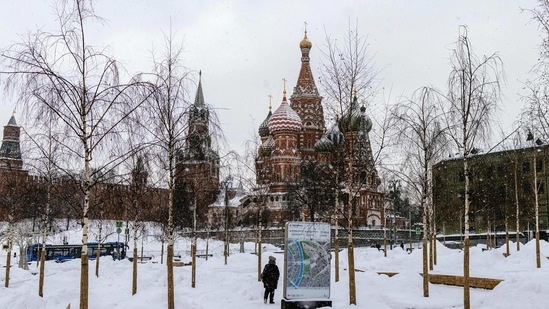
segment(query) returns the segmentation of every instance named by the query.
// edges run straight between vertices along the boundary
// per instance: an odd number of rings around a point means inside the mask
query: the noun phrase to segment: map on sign
[[[286,227],[285,252],[285,267],[284,298],[291,299],[329,298],[330,294],[330,271],[331,267],[330,236],[330,225],[326,223],[294,222],[287,222]]]

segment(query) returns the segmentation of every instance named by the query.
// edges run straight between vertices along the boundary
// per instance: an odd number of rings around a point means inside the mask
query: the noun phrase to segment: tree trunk
[[[429,234],[430,234],[428,239],[429,253],[429,269],[431,272],[434,268],[434,257],[433,250],[434,252],[433,245],[433,237],[431,229],[430,228]]]
[[[82,254],[81,257],[81,272],[80,293],[80,309],[87,309],[88,307],[88,272],[89,268],[88,261],[88,255],[86,251],[86,254]]]
[[[487,225],[486,242],[486,248],[487,250],[491,249],[491,240],[490,235],[491,231],[490,226],[490,222],[489,220]]]
[[[43,236],[41,252],[40,263],[40,268],[39,273],[40,271],[39,286],[39,296],[43,298],[43,294],[45,275],[45,266],[46,252],[45,247],[47,239],[47,229],[49,218],[50,207],[52,184],[51,177],[48,176],[48,183],[46,201],[46,207],[44,216],[43,229]],[[49,152],[51,155],[51,142],[50,144]],[[20,253],[20,261],[22,257]],[[49,165],[52,163],[49,161]]]
[[[174,290],[174,278],[173,267],[174,245],[174,229],[173,206],[173,170],[171,167],[171,162],[173,162],[173,158],[170,158],[170,178],[169,180],[170,184],[169,195],[168,218],[167,239],[168,237],[167,254],[167,279],[168,305],[168,309],[175,309]],[[143,233],[141,237],[144,237]],[[169,152],[170,154],[173,152]]]
[[[196,240],[194,237],[191,246],[191,250],[192,272],[191,276],[192,278],[191,283],[191,287],[194,288],[195,288],[196,284],[196,257],[197,251],[196,244]]]
[[[196,281],[196,250],[197,252],[196,243],[196,229],[197,219],[196,215],[197,215],[196,211],[197,206],[196,197],[194,201],[193,220],[193,224],[191,250],[191,254],[192,262],[191,266],[192,270],[191,275],[192,279],[191,280],[191,287],[195,289]]]
[[[245,253],[244,241],[243,237],[244,239],[242,231],[239,232],[240,242],[239,241],[240,245],[240,253]]]
[[[470,309],[470,254],[469,227],[470,195],[470,182],[467,155],[465,155],[463,160],[464,162],[465,184],[465,195],[464,218],[464,261],[463,265],[464,277],[464,309]],[[468,149],[464,146],[464,153],[467,154]],[[464,141],[463,145],[467,145],[467,141]]]
[[[424,196],[422,200],[423,206],[423,228],[422,247],[423,269],[423,297],[429,297],[429,280],[428,275],[429,277],[428,264],[428,222],[427,218],[428,214],[428,204],[426,200],[426,188],[424,188]]]
[[[41,249],[40,262],[40,268],[39,273],[40,271],[39,284],[39,296],[42,297],[43,297],[44,280],[45,274],[45,265],[46,253],[44,244],[43,243],[43,248]]]
[[[509,236],[508,223],[508,219],[506,216],[505,222],[505,226],[506,234],[505,238],[506,246],[506,256],[509,256],[510,254],[510,249]]]
[[[208,228],[206,242],[205,254],[205,258],[206,262],[208,260],[209,246],[209,237],[210,237],[209,233],[209,229]],[[225,264],[226,266],[226,261]]]
[[[335,266],[334,264],[335,270],[335,282],[339,282],[339,245],[338,232],[338,228],[336,224],[335,235],[334,244]]]
[[[348,246],[348,257],[349,279],[349,305],[356,305],[356,284],[355,277],[354,254],[354,248],[352,236],[352,222],[350,216],[349,221]]]
[[[101,248],[102,230],[102,222],[100,219],[99,228],[98,245],[96,255],[96,264],[95,273],[96,277],[99,277],[100,256]]]
[[[537,172],[537,158],[536,154],[537,148],[536,150],[534,146],[534,163],[533,167],[534,179],[534,186],[535,208],[535,236],[536,258],[536,267],[541,269],[540,247],[539,223],[539,208],[538,195]]]
[[[258,281],[261,282],[262,280],[261,276],[262,270],[262,263],[261,259],[262,253],[261,231],[261,224],[259,224],[258,227],[257,249],[256,251],[258,258],[257,271],[258,269]]]
[[[81,271],[80,294],[80,309],[88,309],[89,274],[88,247],[87,245],[88,241],[88,233],[89,221],[88,217],[89,203],[89,179],[86,183],[86,188],[84,196],[83,221],[82,243],[81,262]],[[86,159],[87,174],[89,178],[89,163]]]
[[[46,249],[45,247],[47,235],[47,228],[44,224],[43,229],[43,235],[42,246],[40,255],[39,286],[39,296],[43,298],[43,291],[45,276],[45,269]]]
[[[520,210],[519,203],[518,188],[518,184],[517,173],[518,165],[516,161],[518,159],[515,159],[514,178],[514,184],[516,211],[516,242],[517,252],[520,251]]]
[[[135,222],[134,220],[133,239],[133,252],[132,257],[133,255],[132,268],[132,295],[135,295],[137,292],[137,274],[138,254],[137,250],[138,244],[138,233],[139,225],[136,220]]]
[[[168,236],[167,257],[167,268],[168,276],[167,274],[168,286],[168,309],[173,309],[175,308],[174,301],[174,286],[173,279],[174,281],[173,272],[173,254],[174,256],[173,240],[171,240],[172,236]]]
[[[161,244],[161,264],[163,264],[164,250],[164,239],[162,239]]]
[[[384,224],[384,257],[387,257],[387,243],[386,228],[386,224]]]
[[[9,286],[10,277],[11,259],[11,245],[10,241],[12,240],[8,240],[8,247],[9,247],[7,252],[6,263],[5,282],[5,287],[8,288]]]
[[[433,227],[432,236],[432,240],[433,260],[433,264],[436,265],[437,265],[437,241],[436,234],[437,236],[436,223],[436,216],[434,203],[432,203],[432,199],[430,199],[431,201],[431,203],[429,204],[433,205],[432,214]]]

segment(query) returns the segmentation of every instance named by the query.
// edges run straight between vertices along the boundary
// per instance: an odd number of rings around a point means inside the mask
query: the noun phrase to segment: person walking
[[[265,266],[262,272],[261,276],[263,284],[265,289],[264,296],[264,303],[267,303],[267,299],[269,298],[269,303],[274,304],[274,292],[277,287],[278,282],[280,274],[279,270],[276,264],[276,258],[272,256],[269,256],[269,262]]]

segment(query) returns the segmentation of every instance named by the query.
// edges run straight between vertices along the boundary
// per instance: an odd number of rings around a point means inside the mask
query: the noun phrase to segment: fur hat
[[[276,258],[273,256],[269,256],[269,261],[276,261]]]

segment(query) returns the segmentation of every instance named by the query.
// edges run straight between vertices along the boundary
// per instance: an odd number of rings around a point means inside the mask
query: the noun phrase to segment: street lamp
[[[540,250],[540,246],[539,239],[540,239],[539,232],[539,212],[538,195],[537,172],[537,150],[536,146],[542,145],[543,143],[539,138],[535,139],[531,131],[528,131],[527,140],[532,142],[533,152],[533,159],[534,163],[533,169],[534,181],[533,179],[534,185],[535,213],[535,227],[536,233],[535,231],[536,245],[536,262],[537,268],[541,268]]]

